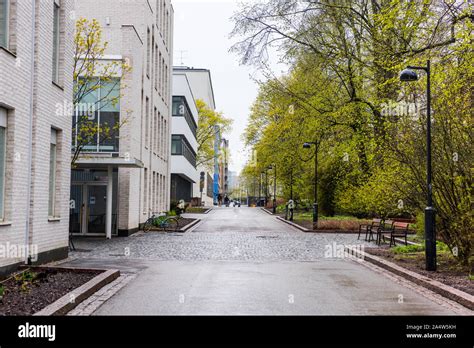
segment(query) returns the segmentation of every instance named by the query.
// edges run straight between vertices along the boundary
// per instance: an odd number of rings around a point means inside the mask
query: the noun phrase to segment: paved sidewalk
[[[425,292],[405,286],[404,282],[394,277],[387,277],[353,260],[327,258],[325,254],[327,245],[358,245],[357,235],[319,234],[307,234],[296,230],[258,209],[244,208],[221,208],[201,217],[204,221],[190,232],[183,234],[164,234],[158,233],[144,234],[128,238],[116,238],[110,241],[100,240],[81,240],[75,244],[84,251],[72,253],[73,260],[67,263],[72,266],[108,267],[121,269],[123,273],[135,277],[99,308],[94,314],[101,315],[181,315],[192,314],[213,315],[217,314],[232,315],[264,315],[268,314],[287,315],[443,315],[461,313],[458,307],[446,304]]]

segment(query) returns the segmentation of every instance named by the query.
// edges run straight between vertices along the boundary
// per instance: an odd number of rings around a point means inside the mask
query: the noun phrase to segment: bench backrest
[[[393,229],[396,230],[408,230],[409,226],[409,223],[401,222],[395,222],[393,226]]]
[[[392,229],[395,223],[393,220],[386,220],[384,223],[384,227],[388,229]]]
[[[377,227],[382,225],[383,221],[382,219],[373,219],[372,222],[372,227]]]

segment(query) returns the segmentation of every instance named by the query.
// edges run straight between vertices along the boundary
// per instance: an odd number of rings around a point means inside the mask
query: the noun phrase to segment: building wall
[[[171,173],[176,174],[172,180],[171,195],[171,199],[175,201],[180,199],[184,199],[190,203],[192,196],[196,197],[199,190],[192,189],[199,182],[199,174],[195,166],[188,161],[184,156],[172,155],[170,159],[171,161]],[[194,97],[187,78],[185,74],[173,72],[173,96],[184,97],[188,106],[195,123],[198,124],[198,112],[195,103]],[[191,129],[185,117],[177,116],[172,116],[172,135],[184,135],[184,136],[194,152],[197,154],[198,144],[196,138]],[[184,185],[186,190],[180,190],[178,185]]]
[[[5,189],[5,219],[0,224],[0,245],[8,245],[23,246],[27,244],[33,244],[32,252],[36,250],[40,254],[38,261],[47,261],[67,256],[69,223],[70,146],[71,140],[71,118],[66,109],[72,98],[72,67],[74,22],[70,15],[73,9],[73,0],[61,0],[60,71],[59,85],[52,83],[53,21],[53,1],[37,1],[33,28],[33,2],[22,0],[11,0],[10,43],[9,48],[0,48],[0,106],[8,109],[7,122],[6,178]],[[51,127],[58,130],[58,150],[56,178],[56,202],[55,219],[49,219],[48,213]],[[24,261],[23,257],[2,257],[0,259],[0,274],[13,264]],[[31,164],[31,183],[29,179],[29,156],[30,132],[32,141]],[[30,128],[30,102],[33,102],[33,122]],[[25,233],[28,220],[29,228],[29,241],[25,244]],[[32,51],[32,35],[35,31],[35,52]],[[30,92],[30,82],[34,83],[33,96]],[[30,183],[31,195],[29,201],[27,188]],[[27,216],[27,205],[30,205],[30,217]],[[32,71],[32,59],[35,63]]]
[[[121,117],[128,121],[120,130],[120,157],[129,157],[137,159],[144,163],[144,169],[119,169],[119,220],[118,224],[119,232],[134,232],[154,212],[169,210],[170,165],[169,161],[171,132],[171,106],[173,34],[173,9],[169,0],[121,0],[119,7],[116,0],[82,0],[76,2],[77,17],[84,17],[90,20],[96,18],[103,28],[103,37],[109,44],[106,54],[113,57],[118,56],[130,63],[132,70],[124,79],[125,88],[122,93],[121,102]]]
[[[196,69],[185,67],[174,67],[175,74],[185,74],[189,84],[195,100],[200,99],[204,101],[211,109],[215,110],[216,106],[212,82],[211,72],[207,69]],[[209,184],[208,175],[212,178],[214,177],[214,173],[204,166],[198,166],[197,170],[198,176],[202,172],[206,172],[205,178],[205,182],[203,194],[203,202],[205,206],[213,206],[213,195],[209,196],[206,189]],[[200,198],[200,186],[199,181],[193,185],[194,197]]]

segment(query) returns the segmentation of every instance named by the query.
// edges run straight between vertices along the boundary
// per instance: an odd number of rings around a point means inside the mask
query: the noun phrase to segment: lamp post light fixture
[[[303,146],[304,149],[311,149],[312,145],[316,146],[315,147],[315,170],[314,191],[313,216],[313,229],[317,229],[318,219],[318,180],[319,182],[318,173],[318,161],[319,143],[315,142],[306,142]]]
[[[433,206],[432,191],[432,182],[431,133],[431,64],[429,59],[425,67],[415,66],[409,66],[400,73],[400,80],[403,82],[407,82],[418,81],[419,77],[415,70],[422,70],[426,72],[427,78],[427,129],[426,133],[427,151],[426,165],[427,175],[427,206],[425,210],[425,242],[426,250],[425,254],[426,260],[426,270],[431,271],[436,271],[437,267],[436,254],[436,233],[435,218],[436,212]]]

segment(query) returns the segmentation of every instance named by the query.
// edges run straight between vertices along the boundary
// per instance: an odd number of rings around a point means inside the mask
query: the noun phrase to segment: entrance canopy
[[[86,184],[82,194],[84,196],[78,212],[79,216],[79,223],[81,226],[94,226],[87,221],[92,216],[97,225],[101,225],[105,222],[105,229],[107,239],[112,238],[113,193],[113,175],[114,169],[121,168],[144,168],[144,163],[136,159],[113,157],[81,157],[76,161],[74,169],[97,170],[107,172],[106,187],[100,187],[97,182]],[[105,196],[106,202],[100,199]],[[83,227],[79,228],[83,231]],[[105,221],[103,219],[105,214]],[[75,184],[73,180],[73,186]]]
[[[92,157],[90,158],[81,158],[76,161],[76,168],[81,169],[88,169],[92,168],[97,169],[108,169],[109,167],[116,168],[144,168],[144,163],[136,159],[117,158],[97,157]]]

